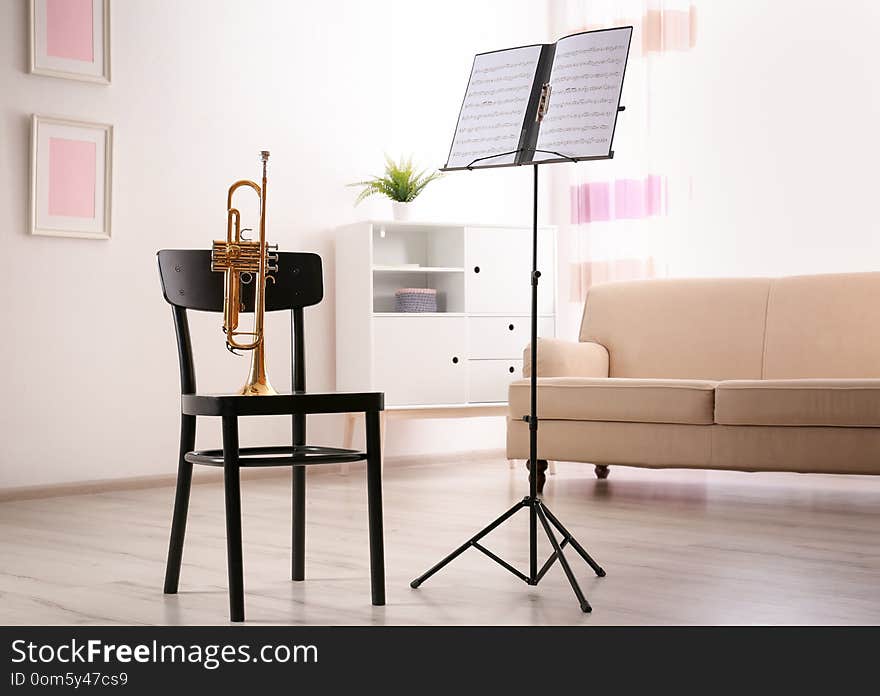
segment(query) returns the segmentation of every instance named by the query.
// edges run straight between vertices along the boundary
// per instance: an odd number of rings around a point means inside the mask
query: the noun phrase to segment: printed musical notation
[[[632,28],[627,27],[616,30],[578,34],[558,40],[550,77],[552,88],[548,111],[541,124],[536,149],[560,153],[570,157],[604,156],[609,154]],[[534,161],[554,159],[555,155],[537,152]]]
[[[464,99],[447,166],[452,167],[466,167],[478,158],[514,151],[518,148],[526,113],[541,52],[540,45],[476,55],[466,95]],[[510,154],[489,159],[483,164],[512,164],[517,155]]]

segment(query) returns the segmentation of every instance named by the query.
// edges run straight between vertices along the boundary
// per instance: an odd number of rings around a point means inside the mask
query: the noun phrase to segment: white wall
[[[692,137],[687,152],[693,167],[693,196],[690,225],[673,242],[669,271],[675,275],[753,275],[878,270],[880,266],[880,238],[877,220],[877,168],[880,161],[880,81],[877,76],[880,54],[876,31],[880,23],[880,3],[870,0],[819,1],[703,0],[698,5],[697,46],[686,59],[691,68]]]
[[[112,3],[113,85],[105,87],[26,74],[27,1],[0,2],[0,209],[4,210],[2,240],[3,338],[0,359],[6,373],[0,425],[0,488],[175,471],[178,401],[177,367],[170,313],[159,292],[154,252],[163,247],[205,247],[225,229],[225,189],[234,179],[259,175],[258,150],[270,148],[269,237],[284,249],[316,251],[325,259],[325,303],[307,312],[309,385],[314,390],[334,388],[332,229],[339,224],[390,213],[381,201],[352,209],[353,191],[343,185],[379,170],[383,153],[411,153],[430,166],[440,166],[445,158],[474,52],[547,39],[547,3],[524,0],[447,0],[442,3],[336,1],[132,0]],[[29,123],[32,112],[110,122],[117,128],[112,242],[28,236]],[[449,176],[423,195],[424,217],[519,224],[530,217],[529,178],[520,170]],[[216,316],[198,315],[192,319],[201,390],[223,391],[240,386],[247,361],[226,355]],[[389,455],[447,449],[449,424],[408,422],[389,432]],[[269,371],[276,388],[289,388],[287,319],[278,315],[270,321]],[[463,423],[456,433],[456,449],[503,446],[501,419]],[[288,436],[287,422],[262,418],[242,430],[243,443],[268,438],[283,444]],[[336,417],[313,418],[311,440],[338,443],[342,424]],[[200,446],[217,445],[217,431],[212,423],[201,430]]]
[[[473,53],[483,50],[547,39],[548,2],[496,0],[429,2],[284,2],[220,0],[125,0],[113,8],[113,86],[105,87],[26,74],[26,0],[0,2],[0,205],[3,212],[3,338],[0,359],[7,373],[0,423],[0,487],[172,472],[177,438],[177,370],[169,312],[159,294],[154,252],[161,247],[203,247],[223,230],[225,189],[233,179],[259,176],[258,150],[271,149],[269,235],[284,248],[316,251],[325,258],[326,302],[308,313],[310,389],[334,388],[332,228],[357,219],[389,214],[382,201],[352,209],[353,191],[343,185],[379,169],[382,153],[410,153],[431,166],[444,162]],[[669,268],[673,275],[744,275],[877,269],[880,237],[876,234],[876,162],[880,161],[880,86],[874,73],[880,54],[875,35],[880,5],[869,0],[700,1],[697,45],[688,57],[691,137],[684,153],[694,178],[689,224],[669,240]],[[34,112],[115,123],[114,239],[110,242],[32,237],[27,234],[29,117]],[[451,175],[428,190],[421,201],[424,218],[520,223],[529,219],[529,176],[522,169]],[[246,363],[226,355],[215,317],[196,316],[193,322],[202,389],[223,391],[239,385]],[[404,422],[389,432],[390,455],[444,450],[449,423]],[[503,426],[499,418],[459,424],[455,449],[502,446]],[[288,387],[286,318],[274,317],[269,338],[270,375],[278,388]],[[286,439],[286,424],[270,420],[244,429],[243,440]],[[331,417],[313,419],[314,440],[338,443],[340,422]],[[217,443],[215,427],[208,426],[199,444]]]

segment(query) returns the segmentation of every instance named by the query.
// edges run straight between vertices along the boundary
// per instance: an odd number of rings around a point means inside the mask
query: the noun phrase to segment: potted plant
[[[429,174],[424,170],[417,171],[413,164],[411,157],[396,162],[386,155],[385,171],[383,176],[349,184],[349,186],[358,186],[363,188],[355,200],[355,206],[368,197],[375,194],[384,195],[392,201],[393,216],[395,220],[406,220],[410,219],[412,201],[421,193],[430,182],[442,176],[440,172],[435,171]]]

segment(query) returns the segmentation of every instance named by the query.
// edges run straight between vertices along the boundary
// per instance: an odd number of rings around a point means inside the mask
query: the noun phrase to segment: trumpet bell
[[[278,393],[269,383],[247,383],[238,393],[239,395],[250,396],[258,396],[275,395]]]

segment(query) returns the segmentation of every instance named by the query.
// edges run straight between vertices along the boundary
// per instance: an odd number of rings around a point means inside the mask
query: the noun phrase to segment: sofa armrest
[[[606,347],[594,342],[574,342],[548,338],[540,338],[538,342],[538,366],[537,377],[560,377],[564,376],[581,377],[609,377],[609,355]],[[531,377],[530,345],[524,350],[523,365],[523,377]]]

